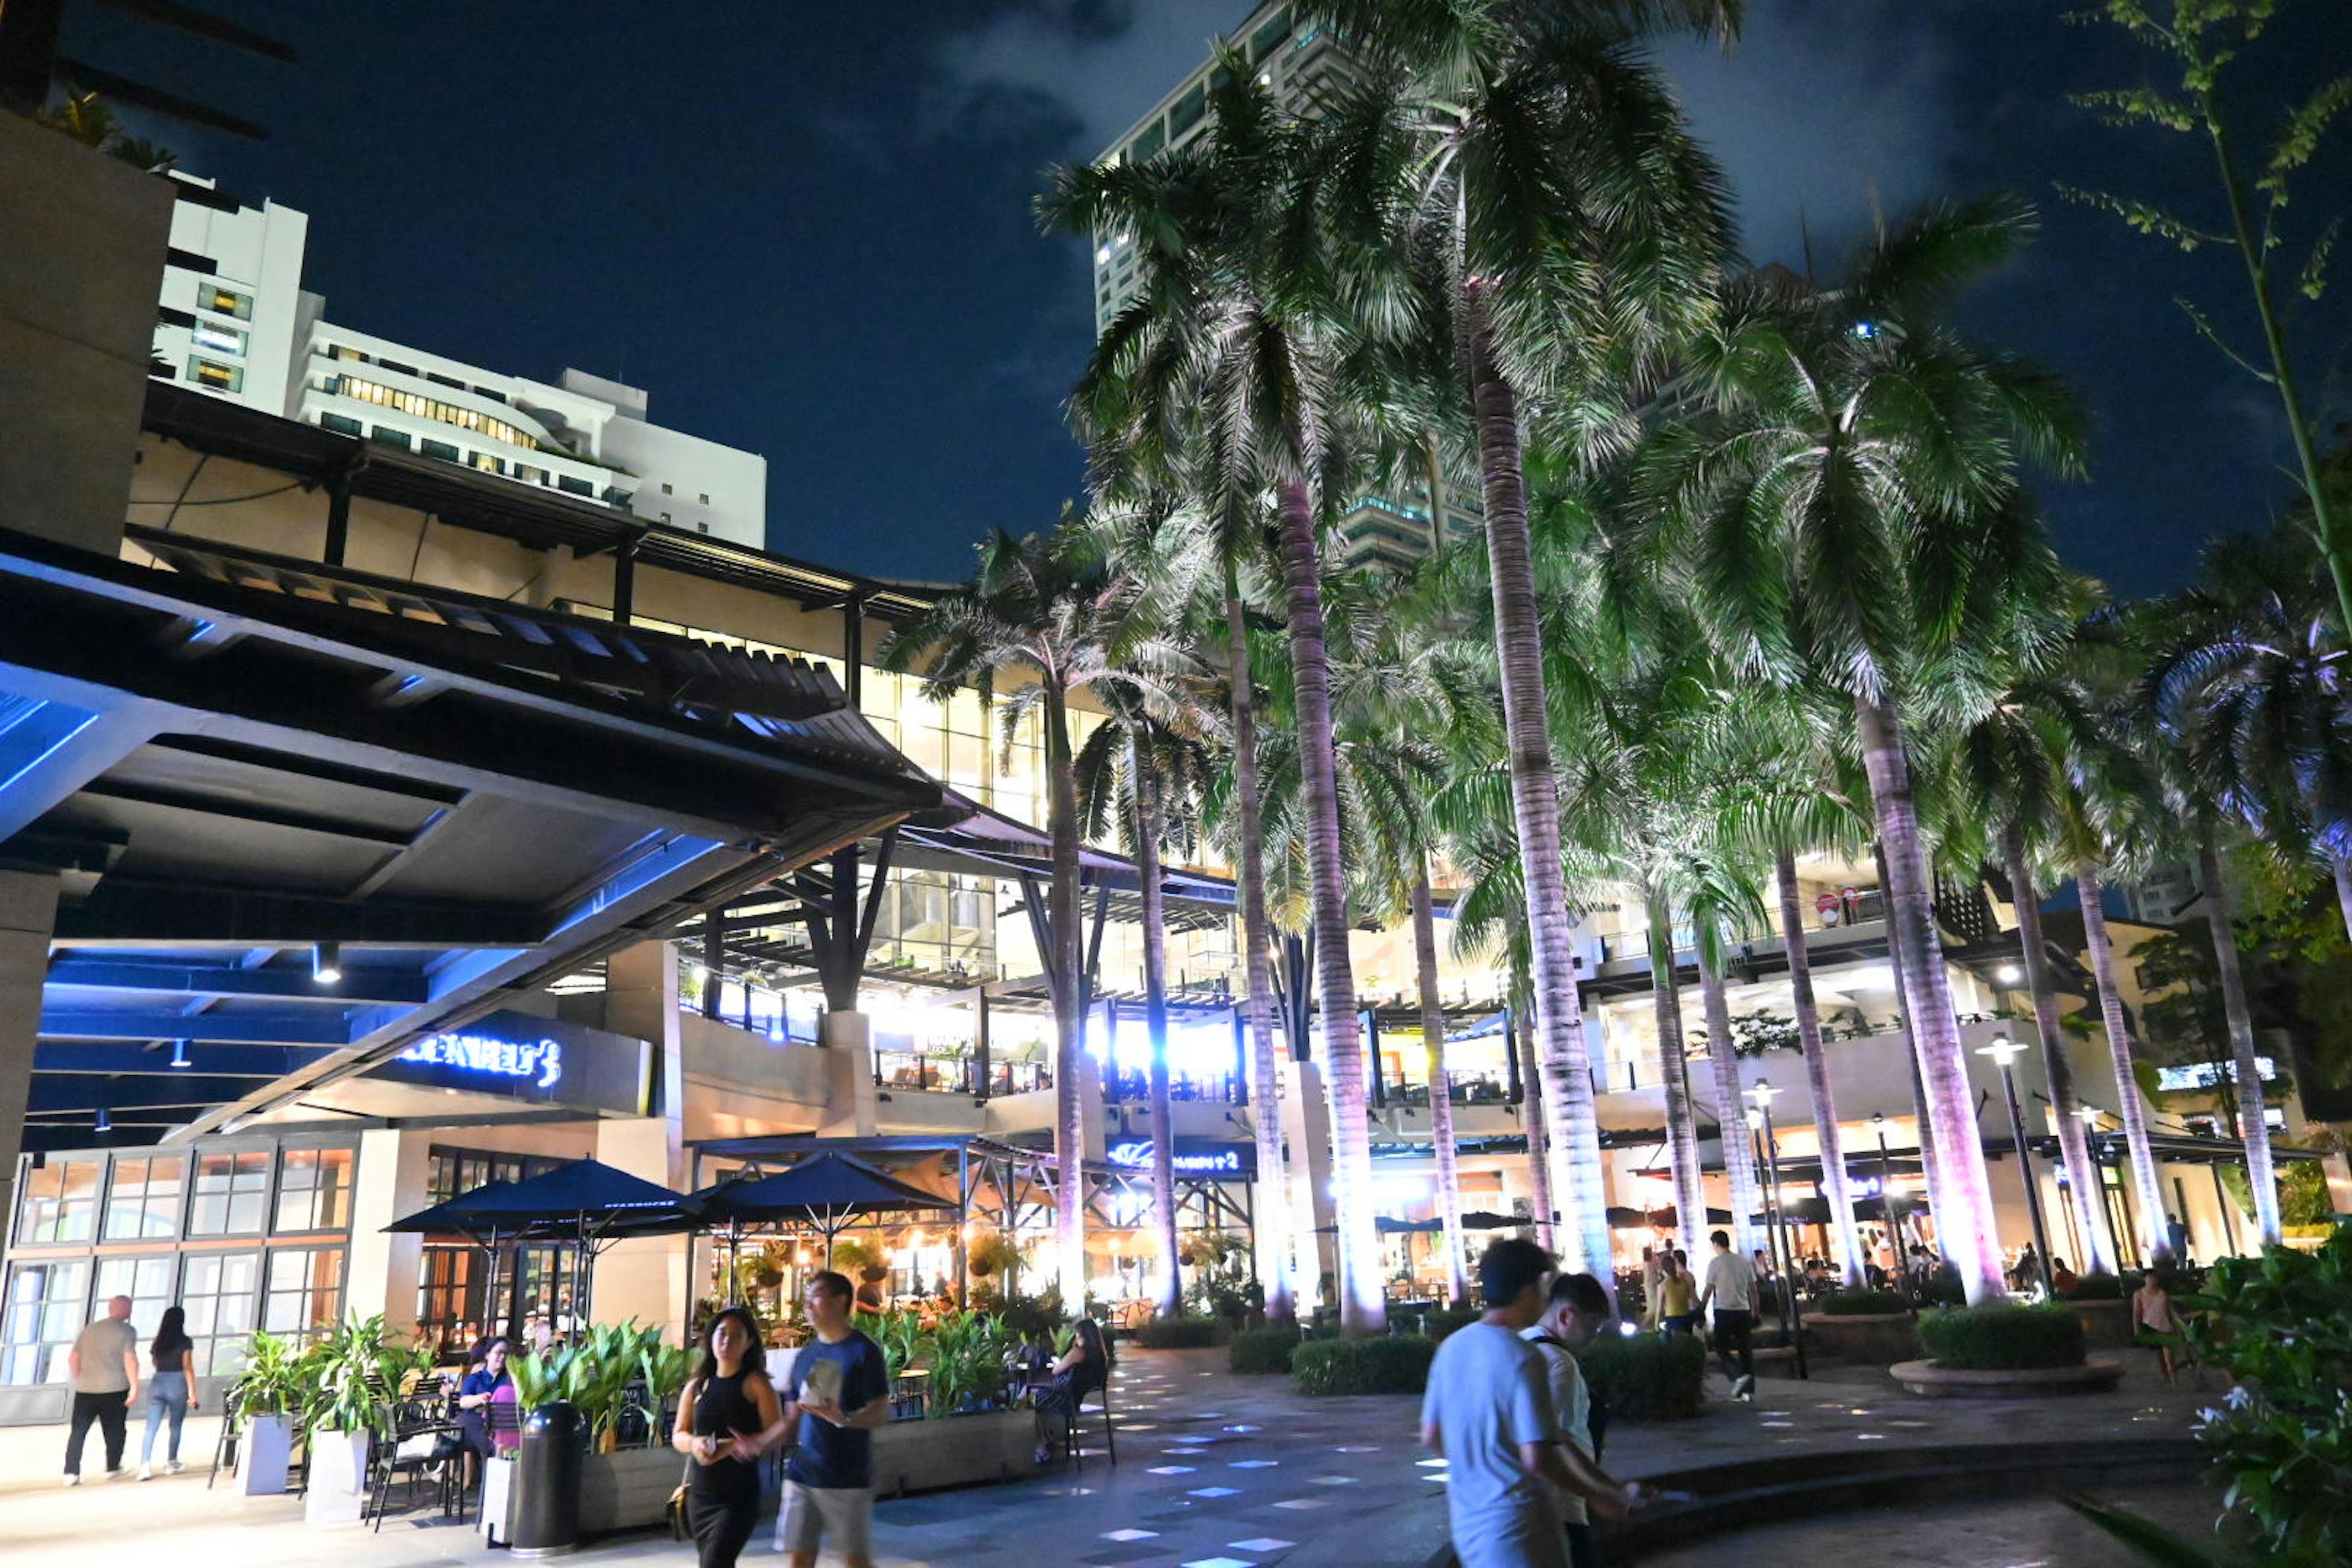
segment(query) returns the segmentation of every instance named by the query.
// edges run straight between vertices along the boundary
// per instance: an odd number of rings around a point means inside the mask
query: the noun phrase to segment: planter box
[[[874,1436],[874,1478],[877,1495],[890,1495],[1025,1478],[1035,1473],[1036,1417],[1033,1411],[1023,1408],[930,1420],[891,1422],[877,1429]]]
[[[667,1501],[680,1481],[688,1459],[666,1445],[657,1448],[634,1448],[586,1455],[583,1459],[579,1528],[584,1535],[653,1527],[664,1523]]]
[[[1907,1361],[1890,1367],[1890,1373],[1907,1392],[1927,1397],[2005,1398],[2036,1397],[2104,1392],[2114,1387],[2122,1378],[2124,1367],[2116,1362],[2093,1359],[2079,1366],[2039,1369],[1957,1370],[1945,1368],[1931,1360]]]
[[[372,1437],[367,1431],[354,1433],[323,1432],[312,1436],[308,1486],[304,1500],[306,1521],[313,1525],[356,1521],[362,1515],[367,1499],[367,1460]]]
[[[294,1435],[289,1418],[282,1415],[257,1415],[249,1417],[239,1437],[239,1477],[243,1496],[280,1496],[287,1490]]]
[[[2128,1300],[2069,1300],[2067,1307],[2084,1330],[2086,1346],[2095,1349],[2120,1349],[2132,1343]]]
[[[1844,1361],[1867,1365],[1889,1365],[1915,1358],[1918,1351],[1914,1320],[1908,1313],[1836,1315],[1822,1313],[1806,1319],[1806,1330],[1811,1342],[1822,1352]]]

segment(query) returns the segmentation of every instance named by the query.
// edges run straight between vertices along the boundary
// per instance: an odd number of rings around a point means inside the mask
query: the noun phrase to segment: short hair
[[[854,1288],[845,1274],[833,1270],[822,1270],[808,1276],[808,1284],[822,1290],[827,1296],[840,1298],[854,1297]]]
[[[1552,1306],[1567,1305],[1580,1314],[1606,1319],[1611,1313],[1611,1306],[1606,1290],[1595,1277],[1588,1273],[1563,1274],[1554,1279],[1548,1296]]]
[[[1509,1306],[1529,1287],[1538,1284],[1555,1267],[1553,1258],[1532,1241],[1516,1237],[1498,1240],[1488,1247],[1479,1261],[1479,1278],[1482,1298],[1489,1309]]]
[[[1710,1233],[1709,1241],[1717,1247],[1728,1249],[1731,1244],[1727,1232],[1720,1228]]]

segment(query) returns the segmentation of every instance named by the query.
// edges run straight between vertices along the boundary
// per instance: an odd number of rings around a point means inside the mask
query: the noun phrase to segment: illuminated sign
[[[471,1073],[534,1081],[537,1088],[552,1089],[562,1076],[562,1046],[553,1038],[522,1041],[477,1035],[451,1033],[436,1035],[419,1041],[400,1054],[399,1060],[457,1068]]]
[[[1173,1158],[1174,1170],[1180,1174],[1201,1175],[1246,1175],[1242,1152],[1234,1147],[1213,1147],[1195,1150],[1177,1149]],[[1107,1152],[1109,1163],[1127,1168],[1140,1169],[1150,1167],[1154,1147],[1149,1140],[1132,1140],[1110,1143]]]
[[[2238,1077],[2235,1061],[2222,1064],[2205,1062],[2158,1068],[2158,1089],[2166,1092],[2215,1089],[2225,1075],[2231,1083],[2236,1082]],[[2261,1079],[2268,1082],[2277,1078],[2273,1060],[2267,1057],[2256,1057],[2256,1068]]]

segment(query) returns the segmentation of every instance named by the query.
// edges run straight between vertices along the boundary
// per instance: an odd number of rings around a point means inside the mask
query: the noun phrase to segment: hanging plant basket
[[[884,1282],[888,1277],[888,1269],[879,1267],[868,1267],[861,1269],[859,1278],[866,1283],[877,1284]]]

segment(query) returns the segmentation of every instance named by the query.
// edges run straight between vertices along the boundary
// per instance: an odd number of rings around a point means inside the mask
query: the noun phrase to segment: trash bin
[[[556,1401],[540,1406],[523,1422],[517,1471],[510,1547],[518,1559],[566,1555],[578,1548],[583,1460],[584,1452],[583,1422],[576,1409],[565,1401]]]

